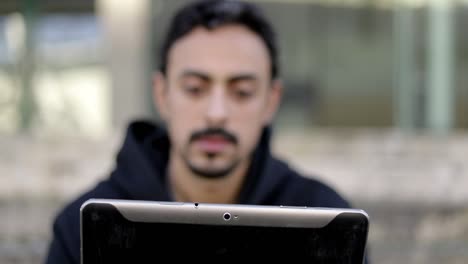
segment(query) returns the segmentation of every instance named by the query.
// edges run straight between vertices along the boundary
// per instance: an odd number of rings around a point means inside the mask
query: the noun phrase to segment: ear
[[[153,98],[154,104],[159,113],[160,117],[165,121],[167,120],[168,112],[167,96],[168,92],[167,81],[165,76],[162,72],[158,71],[153,76]]]
[[[271,124],[275,116],[280,104],[282,96],[283,90],[283,85],[280,79],[274,79],[272,82],[268,96],[267,94],[266,110],[264,118],[264,124],[265,126]]]

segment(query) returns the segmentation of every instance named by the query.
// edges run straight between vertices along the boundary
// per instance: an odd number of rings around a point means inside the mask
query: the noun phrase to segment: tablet
[[[189,203],[103,199],[92,199],[85,202],[80,210],[81,246],[81,264],[137,263],[141,264],[162,262],[163,260],[172,262],[192,260],[196,262],[203,261],[242,261],[268,259],[286,259],[291,263],[364,263],[366,244],[369,226],[369,220],[365,210],[355,209],[278,206],[227,204]]]

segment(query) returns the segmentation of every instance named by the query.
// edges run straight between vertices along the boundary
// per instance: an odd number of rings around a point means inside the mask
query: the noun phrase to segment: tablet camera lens
[[[223,218],[225,221],[229,221],[231,218],[231,214],[227,212],[225,214],[224,212]]]

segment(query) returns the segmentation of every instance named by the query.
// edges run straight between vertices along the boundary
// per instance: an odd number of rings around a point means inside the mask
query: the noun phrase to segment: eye
[[[253,92],[246,90],[240,89],[236,89],[234,92],[235,96],[239,99],[245,100],[246,99],[250,98],[252,96]]]
[[[231,87],[231,93],[232,95],[236,100],[243,101],[247,100],[253,97],[255,93],[255,89],[253,86],[245,85],[236,85]]]
[[[248,79],[250,80],[240,79],[242,80],[237,80],[230,83],[230,87],[229,87],[231,95],[237,100],[242,101],[248,100],[254,96],[257,90],[257,85],[255,81]]]
[[[185,92],[190,95],[193,96],[198,96],[202,94],[203,90],[203,88],[201,86],[197,85],[188,85],[183,87]]]

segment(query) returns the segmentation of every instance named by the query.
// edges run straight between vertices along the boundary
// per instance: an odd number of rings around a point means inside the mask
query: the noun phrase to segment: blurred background
[[[468,0],[257,0],[278,29],[282,74],[286,88],[276,125],[273,150],[301,171],[319,178],[338,189],[357,207],[365,209],[370,214],[369,252],[373,263],[447,263],[468,263]],[[174,10],[188,0],[90,0],[68,1],[0,0],[0,263],[40,263],[45,255],[51,234],[52,219],[65,203],[107,175],[114,165],[114,156],[120,145],[126,124],[133,118],[159,119],[151,100],[151,75],[156,64],[159,41]]]

